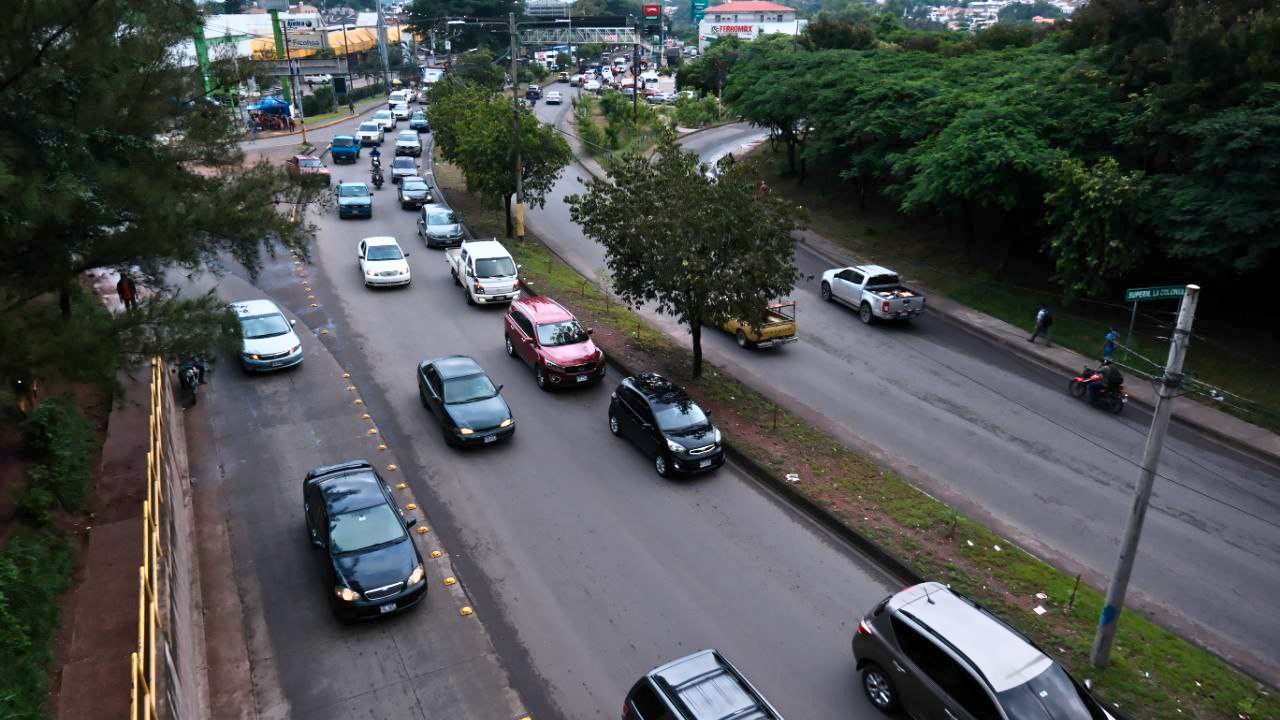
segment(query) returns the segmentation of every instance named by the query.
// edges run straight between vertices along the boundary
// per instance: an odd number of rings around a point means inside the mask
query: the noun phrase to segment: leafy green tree
[[[790,38],[777,36],[758,39],[744,49],[730,76],[730,81],[723,94],[723,100],[754,124],[768,128],[773,136],[783,142],[787,149],[789,174],[798,174],[800,183],[804,183],[804,160],[798,156],[809,134],[809,102],[816,90],[813,84],[813,72],[816,68],[811,55],[793,51]]]
[[[810,22],[802,33],[800,39],[801,45],[810,50],[833,49],[866,49],[874,46],[876,39],[874,32],[869,25],[861,23],[856,24],[850,20],[836,17],[824,12]]]
[[[460,80],[472,83],[491,90],[500,90],[505,82],[506,75],[502,68],[498,66],[492,54],[484,48],[473,52],[469,52],[459,56],[455,59],[451,73]]]
[[[764,320],[768,301],[790,293],[798,273],[793,263],[794,241],[790,235],[798,220],[795,207],[776,195],[757,193],[749,163],[723,164],[715,174],[699,163],[697,154],[680,149],[671,133],[662,139],[652,160],[632,153],[614,163],[606,178],[590,181],[584,194],[567,197],[573,219],[582,226],[585,234],[603,245],[614,289],[629,306],[654,302],[659,312],[673,316],[689,328],[693,349],[692,375],[700,376],[702,368],[701,326],[715,326],[732,317],[756,324]]]
[[[1018,2],[1006,6],[998,11],[998,22],[1008,24],[1030,24],[1036,16],[1054,19],[1064,17],[1063,11],[1056,6],[1042,0],[1038,0],[1034,3]]]
[[[572,63],[572,60],[570,56],[567,52],[558,52],[555,58],[555,62],[558,68],[562,71],[567,70]]]
[[[747,43],[732,35],[718,38],[694,61],[681,66],[677,75],[677,85],[682,88],[697,88],[706,93],[712,93],[719,97],[724,88],[729,76],[743,49]]]
[[[237,144],[242,129],[237,118],[203,97],[204,87],[196,74],[176,63],[172,49],[186,41],[201,18],[194,4],[155,0],[18,0],[0,36],[0,148],[0,204],[0,371],[6,375],[27,372],[109,382],[139,352],[207,351],[236,332],[220,302],[181,298],[166,284],[170,271],[217,268],[226,256],[256,272],[265,253],[283,248],[307,255],[313,227],[291,221],[289,212],[321,197],[322,189],[292,182],[278,167],[247,163]],[[83,272],[99,268],[132,268],[139,283],[155,291],[134,314],[114,316],[104,312],[82,288]],[[244,78],[231,63],[218,62],[213,66],[214,87],[231,87]]]
[[[1109,283],[1135,267],[1150,252],[1146,224],[1150,216],[1147,199],[1150,189],[1149,181],[1141,171],[1124,171],[1114,158],[1104,158],[1089,168],[1077,159],[1063,159],[1056,172],[1056,189],[1047,194],[1048,220],[1052,229],[1047,244],[1057,266],[1057,278],[1070,293],[1088,296],[1103,294]]]

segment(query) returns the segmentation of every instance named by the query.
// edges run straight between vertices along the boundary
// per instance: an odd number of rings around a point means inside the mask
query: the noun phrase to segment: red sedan
[[[533,368],[538,386],[544,390],[567,386],[585,385],[602,379],[606,372],[604,355],[590,339],[591,330],[583,328],[570,312],[554,301],[543,296],[531,296],[513,301],[504,317],[504,331],[506,350],[509,356],[518,358]]]

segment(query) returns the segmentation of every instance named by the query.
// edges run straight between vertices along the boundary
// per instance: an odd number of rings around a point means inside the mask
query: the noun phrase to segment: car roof
[[[417,132],[412,130],[405,130],[398,133],[398,139],[403,139],[408,138],[412,139],[416,141],[419,137]]]
[[[512,303],[515,307],[526,312],[535,324],[564,321],[574,319],[573,315],[557,302],[545,296],[538,295],[536,296],[525,296]]]
[[[393,163],[394,167],[397,163],[401,165],[412,165],[416,167],[417,163],[415,162],[413,158],[404,156],[394,158]]]
[[[475,374],[484,372],[475,360],[468,356],[462,355],[442,356],[425,362],[434,366],[442,379],[447,379]]]
[[[652,670],[647,675],[670,697],[689,711],[692,720],[722,720],[730,717],[736,720],[762,720],[778,717],[763,699],[758,697],[749,684],[726,659],[714,650],[707,649],[668,663]]]
[[[388,236],[374,236],[361,239],[367,246],[393,245],[398,246],[398,242],[394,237]]]
[[[245,317],[263,315],[281,312],[272,300],[264,299],[250,299],[231,303],[230,306],[238,317]]]
[[[351,140],[355,140],[354,136],[348,135],[335,135],[334,140],[342,139]]]
[[[402,183],[407,183],[417,181],[426,184],[425,178],[421,176],[407,176],[402,179]]]
[[[510,255],[502,244],[495,239],[489,240],[478,240],[465,242],[465,247],[469,255],[474,258],[508,257]]]
[[[363,182],[357,181],[339,181],[339,187],[344,186],[357,186],[364,187],[367,191],[368,187],[367,184]]]
[[[360,123],[359,129],[364,129],[368,126],[372,126],[372,129],[376,129],[381,127],[379,124],[372,121],[364,121]]]
[[[296,160],[318,160],[319,158],[313,155],[295,155],[294,158]]]
[[[889,605],[890,611],[908,615],[967,658],[989,682],[995,692],[999,693],[1023,684],[1047,670],[1054,663],[1028,640],[1005,624],[940,583],[927,582],[907,588],[891,598]]]
[[[626,379],[626,381],[648,400],[666,403],[677,402],[691,398],[684,389],[662,376],[655,373],[643,373]]]
[[[861,265],[859,266],[852,266],[852,269],[861,272],[870,276],[877,275],[882,275],[886,274],[891,275],[896,275],[897,273],[890,269],[879,265]]]
[[[341,513],[370,507],[383,504],[387,502],[379,483],[371,468],[354,468],[344,472],[319,478],[316,483],[319,488],[326,505],[331,513]]]

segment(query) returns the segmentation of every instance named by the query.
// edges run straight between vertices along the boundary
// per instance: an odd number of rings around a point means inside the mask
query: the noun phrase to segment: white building
[[[699,51],[704,50],[713,41],[722,36],[733,35],[745,40],[750,40],[765,34],[778,33],[789,35],[798,35],[808,22],[797,18],[795,9],[764,0],[736,0],[723,4],[707,8],[699,25]]]

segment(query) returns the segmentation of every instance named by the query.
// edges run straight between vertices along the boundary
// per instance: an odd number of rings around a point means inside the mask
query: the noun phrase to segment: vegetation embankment
[[[948,583],[987,606],[1027,634],[1081,678],[1092,678],[1100,696],[1134,719],[1280,717],[1280,702],[1272,692],[1215,657],[1132,612],[1124,617],[1110,668],[1099,673],[1087,661],[1102,597],[1097,590],[1044,563],[946,505],[923,494],[901,478],[865,456],[842,447],[839,442],[713,366],[696,378],[691,375],[690,354],[617,300],[593,285],[534,239],[511,248],[531,289],[555,297],[596,330],[594,339],[608,353],[635,367],[655,370],[678,380],[717,415],[719,425],[734,445],[780,477],[794,473],[794,487],[854,529],[909,563],[918,574]],[[502,228],[502,214],[495,204],[464,192],[459,170],[441,161],[433,168],[438,182],[478,235],[494,235]]]
[[[1260,425],[1280,426],[1280,414],[1257,377],[1279,357],[1267,281],[1280,261],[1280,205],[1274,202],[1275,168],[1280,166],[1280,47],[1267,40],[1277,20],[1276,9],[1239,1],[1172,0],[1134,3],[1091,2],[1056,29],[1004,25],[974,34],[911,30],[890,14],[862,14],[813,22],[799,40],[771,36],[748,43],[720,39],[699,59],[680,68],[681,85],[719,94],[734,113],[771,130],[795,184],[819,188],[836,204],[860,208],[886,201],[911,223],[942,228],[921,254],[962,255],[1005,290],[986,285],[972,294],[1025,326],[1039,302],[1051,302],[1071,315],[1094,316],[1098,301],[1121,305],[1124,288],[1194,282],[1204,286],[1197,327],[1205,351],[1191,353],[1189,392],[1203,398],[1227,393],[1225,407]],[[1168,332],[1172,307],[1143,305],[1142,348],[1154,351]],[[1064,339],[1078,334],[1090,357],[1102,346],[1096,325],[1054,324]],[[1260,359],[1243,378],[1217,356],[1228,354]],[[1123,335],[1128,318],[1118,311],[1111,319]]]
[[[54,658],[60,606],[59,596],[71,586],[75,559],[75,542],[70,527],[77,514],[83,511],[92,485],[91,466],[98,447],[94,428],[68,399],[51,399],[43,402],[23,425],[22,442],[26,463],[26,481],[5,489],[17,494],[16,517],[0,528],[6,538],[0,551],[0,656],[5,658],[0,671],[0,717],[33,720],[46,717],[50,672]]]

